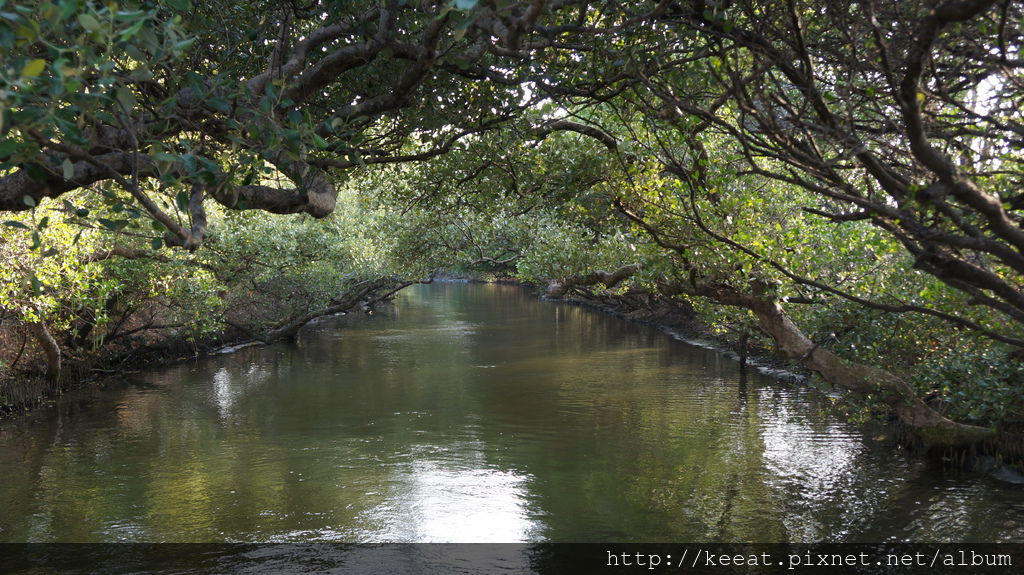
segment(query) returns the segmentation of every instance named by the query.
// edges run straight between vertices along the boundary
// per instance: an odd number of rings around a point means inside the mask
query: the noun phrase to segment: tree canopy
[[[550,295],[642,292],[685,303],[715,330],[760,334],[784,356],[836,384],[880,399],[931,443],[956,445],[992,438],[994,428],[1024,425],[1024,195],[1021,191],[1024,82],[1021,73],[1022,5],[1012,0],[819,1],[667,0],[625,3],[578,0],[132,1],[41,0],[0,5],[0,209],[6,212],[3,309],[28,329],[51,360],[93,338],[174,325],[232,326],[263,338],[290,337],[306,320],[382,297],[439,269],[481,268],[550,284]],[[159,293],[175,313],[148,311],[150,320],[121,321],[131,291],[136,315],[155,291],[141,285],[172,276],[196,294]],[[273,293],[293,294],[277,318],[254,319]],[[274,220],[252,214],[268,213],[304,216]]]

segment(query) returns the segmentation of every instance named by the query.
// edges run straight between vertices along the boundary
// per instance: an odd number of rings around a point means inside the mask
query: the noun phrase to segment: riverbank
[[[231,352],[246,347],[296,338],[301,329],[322,319],[359,310],[369,312],[376,306],[391,299],[397,290],[389,284],[367,289],[353,290],[335,298],[329,307],[297,316],[273,317],[275,310],[253,310],[245,306],[232,310],[232,314],[218,323],[219,329],[207,329],[202,332],[155,328],[136,330],[139,335],[93,349],[73,349],[62,345],[59,357],[59,371],[56,377],[47,376],[49,360],[43,350],[31,345],[25,327],[8,325],[0,335],[0,340],[11,341],[21,332],[20,346],[5,345],[4,350],[18,349],[13,361],[8,361],[0,375],[0,419],[18,417],[46,405],[66,393],[93,385],[98,382],[205,356]],[[243,325],[254,317],[260,317],[265,325],[268,318],[273,320],[266,333],[257,333]]]
[[[746,334],[739,332],[732,337],[713,333],[710,328],[698,319],[694,310],[685,303],[645,292],[637,293],[628,291],[622,294],[583,294],[575,292],[560,298],[548,298],[539,286],[532,284],[521,284],[538,293],[538,297],[591,308],[627,320],[653,326],[665,332],[675,339],[700,347],[714,350],[746,367],[758,370],[782,380],[806,383],[812,379],[808,371],[781,359],[770,349],[757,344]]]
[[[198,340],[183,336],[164,336],[141,346],[119,350],[105,350],[101,353],[64,357],[59,377],[56,381],[45,377],[45,361],[31,352],[19,359],[21,369],[6,371],[0,379],[0,387],[3,391],[0,407],[0,419],[15,418],[29,413],[48,404],[64,394],[94,385],[100,382],[140,372],[144,370],[210,355],[228,346],[246,343],[246,336],[234,330],[225,330]]]

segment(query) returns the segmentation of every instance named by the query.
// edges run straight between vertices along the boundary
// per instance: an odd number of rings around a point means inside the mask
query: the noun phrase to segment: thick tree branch
[[[32,171],[23,167],[6,176],[0,177],[0,210],[13,212],[29,210],[44,198],[55,198],[67,192],[105,180],[111,179],[111,174],[126,175],[132,174],[138,162],[141,175],[151,175],[155,171],[146,159],[137,159],[136,154],[124,152],[114,152],[94,156],[83,153],[89,160],[79,158],[72,162],[71,178],[64,179],[60,165],[60,157],[41,155],[34,171],[38,175],[34,179]],[[31,198],[31,204],[25,201],[25,197]],[[52,162],[56,162],[58,166],[53,166]]]
[[[618,143],[616,139],[604,130],[598,127],[564,119],[546,122],[534,130],[534,134],[537,138],[542,139],[552,133],[559,131],[572,131],[595,139],[599,141],[612,151],[616,151],[618,147]]]
[[[721,304],[742,307],[753,312],[763,330],[775,340],[782,355],[821,375],[826,381],[859,394],[875,397],[890,407],[901,420],[917,433],[924,443],[933,447],[965,447],[995,438],[996,434],[992,429],[954,422],[924,403],[909,384],[891,373],[874,367],[845,360],[808,339],[776,301],[746,294],[721,284],[699,284],[691,288],[685,288],[688,293],[707,297]]]
[[[584,275],[572,276],[550,284],[546,292],[547,297],[556,298],[562,298],[569,292],[576,289],[600,284],[609,290],[638,272],[641,267],[637,264],[630,264],[619,268],[612,272],[598,270]]]

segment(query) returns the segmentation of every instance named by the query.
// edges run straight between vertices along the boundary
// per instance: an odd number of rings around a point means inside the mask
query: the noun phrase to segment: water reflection
[[[858,473],[857,466],[864,457],[863,437],[848,425],[837,421],[811,422],[802,412],[795,412],[794,408],[803,407],[805,412],[809,406],[800,404],[797,396],[785,402],[777,402],[761,421],[763,456],[767,472],[767,485],[776,492],[780,502],[800,501],[800,507],[788,506],[783,520],[791,541],[812,542],[836,537],[834,530],[836,526],[823,524],[823,513],[847,499],[848,490],[855,485]],[[861,500],[858,505],[867,504]]]
[[[903,454],[827,412],[814,395],[751,371],[741,375],[735,363],[711,351],[684,345],[655,330],[575,307],[537,301],[518,289],[500,286],[432,285],[405,292],[390,312],[321,323],[296,345],[253,348],[148,374],[133,386],[90,392],[26,421],[0,426],[0,541],[417,541],[454,542],[564,541],[735,541],[1024,540],[1022,490],[977,475],[944,473]]]
[[[381,532],[365,534],[367,542],[492,543],[532,540],[537,527],[527,516],[527,478],[510,471],[491,469],[462,469],[449,467],[432,461],[418,461],[411,466],[392,498],[366,513],[371,521],[383,524]]]

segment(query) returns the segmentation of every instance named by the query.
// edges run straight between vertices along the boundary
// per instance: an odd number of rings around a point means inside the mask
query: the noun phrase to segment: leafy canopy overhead
[[[1024,195],[1020,191],[1022,80],[1020,74],[1021,6],[990,0],[851,3],[673,0],[629,3],[550,0],[247,1],[239,2],[41,0],[15,4],[0,1],[0,47],[5,55],[0,84],[0,210],[27,211],[46,198],[60,198],[66,213],[90,219],[101,206],[117,215],[95,220],[102,228],[144,236],[154,249],[166,245],[196,249],[207,235],[207,205],[324,217],[335,209],[340,184],[358,167],[428,160],[448,154],[471,165],[470,144],[492,130],[514,135],[508,146],[528,145],[561,130],[592,138],[622,165],[651,160],[676,181],[694,226],[701,228],[699,205],[726,215],[715,178],[769,185],[773,193],[806,192],[805,210],[828,223],[866,222],[893,238],[913,257],[913,265],[969,297],[968,305],[996,310],[1001,321],[945,315],[958,324],[1018,345],[1024,316]],[[718,242],[810,289],[859,298],[828,282],[795,272],[786,261],[758,251],[755,239]],[[592,213],[591,197],[575,197],[581,182],[569,180],[562,199]],[[645,213],[618,201],[624,216],[656,233]],[[862,304],[929,313],[928,306],[880,304],[860,298]],[[468,185],[476,177],[467,166],[459,180]],[[709,154],[708,145],[729,149],[723,154]],[[729,158],[722,166],[710,165],[716,155]],[[87,195],[61,198],[81,188]]]
[[[558,90],[598,92],[582,72],[581,46],[564,40],[595,42],[603,30],[630,17],[639,21],[650,7],[642,5],[606,13],[586,2],[545,3],[450,1],[201,2],[97,2],[48,0],[4,7],[0,15],[0,47],[6,55],[0,82],[0,209],[16,212],[79,188],[127,192],[136,211],[165,229],[165,243],[195,249],[206,235],[204,203],[212,200],[230,208],[325,216],[335,208],[338,180],[352,167],[419,160],[450,152],[469,136],[496,128],[555,89],[543,59],[571,62],[559,72]],[[574,129],[564,121],[556,129]]]
[[[634,2],[571,0],[150,0],[0,0],[0,210],[14,214],[4,225],[7,273],[2,305],[38,327],[40,346],[60,354],[44,323],[81,341],[116,311],[117,255],[129,277],[147,255],[188,263],[195,301],[273,302],[277,292],[299,294],[281,305],[295,321],[261,320],[245,328],[288,337],[310,318],[388,293],[416,274],[468,264],[555,284],[554,294],[627,286],[693,305],[737,308],[774,340],[781,353],[845,387],[882,396],[904,420],[948,445],[989,437],[989,431],[958,426],[924,403],[900,375],[844,363],[900,354],[896,367],[929,361],[954,381],[953,354],[934,361],[953,326],[972,335],[964,356],[991,357],[994,347],[1024,348],[1024,144],[1024,9],[1016,0],[855,0],[654,0]],[[1020,389],[992,375],[988,404],[961,410],[994,420],[992,404],[1019,405]],[[322,225],[261,217],[261,212],[335,217]],[[65,313],[76,292],[90,292],[85,312]],[[812,341],[797,324],[833,335]],[[378,283],[398,267],[409,276]]]

